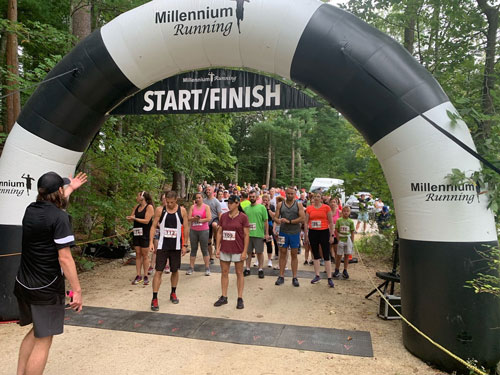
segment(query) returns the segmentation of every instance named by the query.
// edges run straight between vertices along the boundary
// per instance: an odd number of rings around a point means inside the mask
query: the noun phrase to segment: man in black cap
[[[71,193],[87,181],[87,175],[81,172],[74,178],[63,178],[54,172],[48,172],[39,178],[37,200],[28,206],[23,217],[22,254],[14,291],[18,301],[21,326],[33,323],[33,327],[23,339],[19,353],[17,374],[42,374],[46,364],[53,336],[63,333],[65,292],[64,276],[69,280],[73,294],[70,307],[79,312],[82,308],[82,295],[75,264],[69,247],[74,245],[74,237],[68,214],[63,210]]]

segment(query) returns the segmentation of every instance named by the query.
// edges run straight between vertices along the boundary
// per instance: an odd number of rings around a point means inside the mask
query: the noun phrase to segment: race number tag
[[[285,243],[285,237],[283,236],[278,236],[278,240],[277,241],[278,245],[283,246]]]
[[[136,236],[142,236],[143,234],[143,228],[133,228],[133,235]]]
[[[224,230],[223,233],[223,240],[228,241],[235,241],[236,239],[236,231],[228,231]]]
[[[250,230],[256,230],[256,223],[249,223],[249,226]]]
[[[165,228],[165,233],[164,237],[167,238],[177,238],[177,229],[175,228]]]
[[[343,233],[348,233],[350,232],[349,228],[350,230],[349,226],[340,226],[340,232]]]
[[[319,220],[315,220],[311,221],[311,228],[316,229],[322,228],[321,227],[321,221]]]
[[[203,223],[197,222],[193,222],[192,225],[192,227],[198,227],[203,225]]]

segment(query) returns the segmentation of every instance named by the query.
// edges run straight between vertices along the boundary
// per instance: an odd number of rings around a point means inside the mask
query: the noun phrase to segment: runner
[[[329,200],[329,205],[332,211],[332,219],[334,227],[337,221],[341,216],[341,211],[337,205],[338,199],[333,198]],[[332,244],[330,249],[332,258],[331,263],[335,263],[336,259],[338,240],[336,233]],[[336,230],[335,233],[337,232]]]
[[[217,235],[217,246],[216,257],[220,259],[221,271],[221,283],[222,295],[213,305],[218,307],[228,303],[228,295],[229,271],[231,262],[234,262],[237,279],[237,284],[238,296],[236,309],[244,309],[243,297],[244,280],[243,271],[243,265],[244,261],[247,257],[247,249],[249,245],[249,225],[248,218],[243,212],[240,206],[240,198],[235,195],[231,195],[228,200],[230,211],[221,216],[220,225]]]
[[[300,240],[301,224],[304,220],[304,209],[301,203],[297,203],[294,188],[290,187],[286,189],[286,197],[285,201],[278,203],[274,221],[280,225],[279,237],[277,242],[280,248],[279,263],[280,275],[274,285],[280,285],[284,283],[284,276],[287,259],[288,248],[291,248],[291,265],[293,278],[291,283],[296,287],[300,286],[297,276],[298,264],[298,260],[297,256],[300,245]]]
[[[268,258],[268,269],[273,267],[272,261],[273,249],[273,241],[276,250],[278,248],[277,244],[276,239],[273,232],[273,225],[275,213],[276,209],[275,206],[270,203],[270,197],[267,193],[262,196],[262,203],[267,210],[268,218],[268,229],[269,237],[266,241],[267,252]]]
[[[54,172],[48,172],[40,177],[37,183],[38,193],[37,200],[26,208],[22,223],[22,251],[19,269],[16,278],[14,293],[18,302],[20,327],[33,323],[32,327],[24,338],[19,349],[17,374],[43,374],[54,335],[62,334],[64,326],[65,276],[69,282],[73,291],[73,298],[69,307],[78,312],[82,311],[82,293],[74,260],[71,253],[70,246],[74,245],[74,237],[69,216],[64,210],[71,193],[87,181],[87,176],[81,172],[73,179],[62,178]]]
[[[150,250],[154,250],[153,238],[154,236],[154,229],[159,223],[160,227],[160,237],[157,251],[157,255],[155,269],[156,271],[153,278],[153,296],[151,304],[151,311],[159,311],[158,294],[162,279],[162,272],[165,267],[167,260],[170,262],[171,278],[171,286],[170,301],[175,304],[180,303],[175,293],[179,278],[179,270],[181,263],[181,256],[185,255],[188,245],[184,243],[185,239],[189,238],[189,227],[186,209],[177,204],[177,193],[174,191],[170,191],[162,195],[162,205],[156,209],[150,236]]]
[[[229,210],[227,200],[227,198],[228,197],[224,198],[226,194],[227,190],[226,190],[223,192],[222,190],[218,190],[217,195],[217,199],[220,203],[221,207],[221,210],[222,214],[228,212]]]
[[[191,275],[194,271],[194,266],[198,249],[200,245],[205,266],[205,275],[210,276],[210,259],[208,251],[209,227],[209,223],[211,220],[211,211],[209,206],[203,203],[203,197],[201,193],[195,193],[195,204],[190,208],[188,216],[191,227],[190,228],[190,241],[191,245],[190,264],[190,268],[187,270],[186,275]]]
[[[344,279],[348,279],[349,277],[347,270],[349,263],[349,255],[352,254],[352,245],[354,242],[354,222],[349,218],[350,212],[350,206],[344,206],[342,213],[342,217],[337,220],[335,227],[335,235],[339,240],[339,242],[336,257],[336,263],[334,277],[337,278],[341,275],[339,271],[342,255],[344,258],[344,269],[342,275]]]
[[[251,191],[249,197],[250,205],[243,209],[248,218],[250,227],[250,237],[249,246],[247,249],[248,256],[246,262],[246,268],[244,272],[244,276],[250,275],[250,269],[251,259],[250,255],[254,249],[258,260],[258,277],[262,279],[264,276],[263,266],[264,262],[264,257],[263,253],[264,249],[264,244],[267,239],[270,239],[268,229],[268,214],[266,208],[261,204],[257,204],[257,194],[255,191]]]
[[[331,209],[329,206],[322,203],[322,198],[320,193],[313,193],[313,204],[307,207],[306,211],[305,226],[305,240],[310,243],[314,258],[314,268],[316,276],[311,281],[312,284],[317,284],[320,280],[320,272],[319,270],[321,257],[319,248],[320,244],[323,251],[323,258],[328,280],[328,285],[333,288],[334,284],[332,278],[330,256],[330,243],[333,243],[334,231]]]
[[[209,224],[209,238],[208,247],[210,259],[210,264],[214,263],[212,242],[216,245],[215,243],[219,219],[222,212],[220,203],[214,196],[214,191],[212,186],[208,185],[205,190],[206,197],[203,202],[210,207],[212,220]]]
[[[152,218],[154,214],[154,211],[152,199],[149,193],[143,190],[142,192],[138,193],[136,198],[137,204],[132,211],[131,215],[126,217],[128,221],[133,221],[133,244],[136,254],[136,276],[132,283],[134,285],[144,283],[145,286],[149,284],[148,274],[149,266],[149,247],[151,227]],[[141,275],[141,267],[144,272],[144,279]],[[151,238],[154,238],[154,231],[153,234]]]

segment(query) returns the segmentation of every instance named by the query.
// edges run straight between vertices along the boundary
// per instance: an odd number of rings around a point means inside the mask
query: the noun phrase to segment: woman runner
[[[188,216],[191,227],[190,230],[190,241],[191,247],[190,266],[185,275],[190,275],[194,272],[194,268],[198,247],[200,245],[205,266],[205,276],[210,276],[210,257],[208,251],[209,229],[209,223],[211,220],[211,211],[209,206],[203,203],[203,194],[199,192],[195,194],[195,204],[190,208]]]
[[[316,276],[311,281],[312,284],[317,284],[320,280],[319,272],[321,254],[320,254],[319,245],[323,250],[323,257],[325,261],[325,270],[327,274],[328,281],[328,285],[333,288],[334,284],[332,278],[330,256],[330,243],[333,243],[334,226],[333,225],[331,208],[327,205],[322,203],[321,193],[313,193],[313,203],[306,208],[305,230],[305,240],[310,243],[314,259],[314,268]]]
[[[244,309],[243,297],[242,299],[244,285],[243,264],[247,257],[247,250],[249,242],[249,223],[247,215],[243,211],[240,206],[240,198],[234,194],[228,198],[229,212],[225,213],[221,217],[217,234],[217,244],[216,257],[220,259],[221,271],[221,283],[222,295],[213,305],[217,307],[228,303],[227,296],[229,277],[230,262],[234,262],[237,279],[238,298],[236,309]]]
[[[133,230],[133,244],[136,254],[136,267],[137,275],[131,285],[136,285],[142,283],[145,285],[149,284],[148,274],[149,264],[149,248],[150,230],[154,211],[152,199],[149,193],[145,191],[141,191],[136,198],[137,204],[132,211],[131,215],[126,217],[128,221],[133,221],[134,225]],[[144,280],[141,274],[141,268],[143,268],[144,274]]]

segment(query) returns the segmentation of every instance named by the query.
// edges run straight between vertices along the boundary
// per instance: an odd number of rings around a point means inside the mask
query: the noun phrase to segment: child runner
[[[350,213],[350,209],[348,206],[344,206],[342,212],[342,217],[337,220],[335,228],[335,236],[339,242],[337,246],[336,263],[335,271],[332,277],[338,278],[340,274],[339,269],[341,261],[341,257],[344,256],[344,269],[342,274],[344,279],[348,279],[349,277],[347,270],[349,263],[349,255],[352,254],[352,249],[349,245],[349,235],[353,244],[354,242],[354,233],[355,229],[353,220],[349,218]]]

